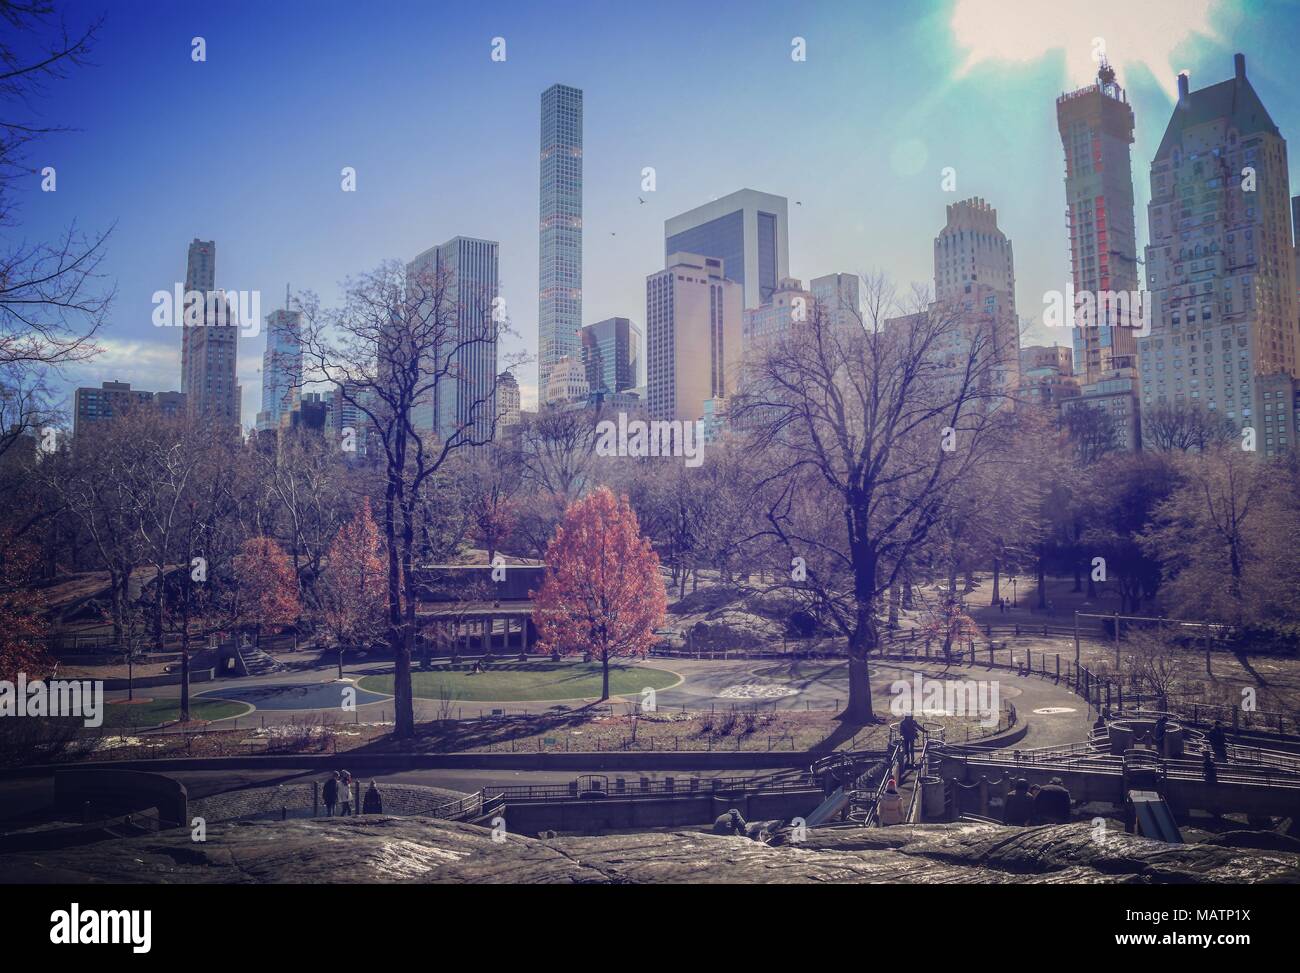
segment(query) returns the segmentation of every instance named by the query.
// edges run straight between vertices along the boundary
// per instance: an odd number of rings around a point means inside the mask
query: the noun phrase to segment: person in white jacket
[[[878,819],[881,826],[896,825],[902,823],[903,812],[901,795],[898,793],[896,781],[891,778],[888,783],[884,793],[880,799],[878,811]]]

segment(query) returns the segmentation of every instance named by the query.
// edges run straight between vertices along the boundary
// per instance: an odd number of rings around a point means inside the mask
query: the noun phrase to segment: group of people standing
[[[336,807],[338,816],[349,816],[353,815],[354,789],[354,779],[347,770],[334,771],[332,777],[326,779],[322,792],[322,797],[326,810],[326,815],[331,817],[336,815]],[[373,778],[361,802],[360,814],[382,814],[382,797]]]

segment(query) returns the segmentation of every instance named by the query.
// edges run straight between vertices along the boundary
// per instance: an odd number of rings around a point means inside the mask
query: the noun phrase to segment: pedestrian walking
[[[345,770],[340,773],[339,790],[339,816],[350,816],[352,812],[353,794],[353,782],[350,773]]]
[[[327,816],[334,816],[335,808],[338,802],[339,793],[340,775],[336,770],[332,777],[326,780],[323,790],[323,799]]]
[[[367,815],[374,814],[382,814],[382,798],[375,781],[372,779],[365,794],[362,806],[362,813]]]

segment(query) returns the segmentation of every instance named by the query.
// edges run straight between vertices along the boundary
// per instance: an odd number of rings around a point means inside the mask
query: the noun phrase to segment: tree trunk
[[[384,528],[388,557],[388,595],[389,623],[386,641],[394,659],[394,737],[408,738],[414,735],[414,724],[408,655],[403,669],[403,625],[401,611],[401,577],[397,537],[396,510],[398,493],[397,486],[390,477],[386,486],[384,509]]]
[[[849,678],[848,701],[845,709],[841,715],[844,720],[857,724],[875,723],[876,719],[872,704],[870,678],[867,660],[864,655],[858,655],[856,652],[849,657]]]
[[[602,652],[602,692],[601,701],[608,700],[610,695],[609,686],[609,657],[608,652]]]
[[[182,649],[181,658],[181,688],[179,720],[183,723],[190,721],[190,656],[187,643]]]
[[[1000,601],[1000,561],[996,557],[993,562],[992,589],[990,605],[996,606]]]
[[[400,627],[399,651],[395,660],[395,735],[401,739],[412,739],[415,734],[411,672],[412,645],[415,625],[416,607],[416,582],[413,574],[414,518],[413,504],[404,504],[403,515],[402,560],[402,572],[404,584],[405,616]]]
[[[1039,610],[1046,608],[1046,583],[1045,566],[1043,558],[1040,556],[1037,562],[1037,598]]]
[[[155,651],[161,654],[164,650],[163,629],[164,597],[164,566],[160,564],[155,564],[155,600],[152,621],[152,631]]]

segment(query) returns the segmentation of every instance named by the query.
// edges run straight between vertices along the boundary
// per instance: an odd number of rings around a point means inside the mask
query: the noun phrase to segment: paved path
[[[847,662],[843,660],[734,660],[650,659],[642,665],[674,671],[684,678],[677,686],[657,691],[656,704],[662,709],[684,708],[693,710],[740,705],[783,710],[839,711],[847,694]],[[196,696],[244,700],[257,707],[252,714],[208,724],[215,729],[271,725],[316,717],[328,722],[391,722],[393,698],[357,689],[355,713],[341,710],[343,693],[365,674],[392,670],[373,662],[347,667],[342,682],[333,667],[195,684]],[[1035,676],[1023,677],[1004,669],[991,669],[980,665],[947,667],[934,663],[875,662],[870,667],[876,711],[887,714],[891,682],[911,679],[914,673],[996,682],[1001,700],[1014,702],[1020,719],[1031,725],[1022,747],[1053,746],[1085,740],[1091,722],[1085,705],[1065,687]],[[591,700],[524,702],[467,701],[455,704],[454,716],[465,720],[491,715],[494,709],[507,714],[536,714],[598,702]],[[427,721],[439,717],[439,700],[415,699],[416,720]],[[179,697],[179,687],[169,686],[146,691],[154,699]],[[639,701],[637,696],[615,697],[611,704],[617,714]],[[107,693],[110,701],[124,698],[124,692]]]

